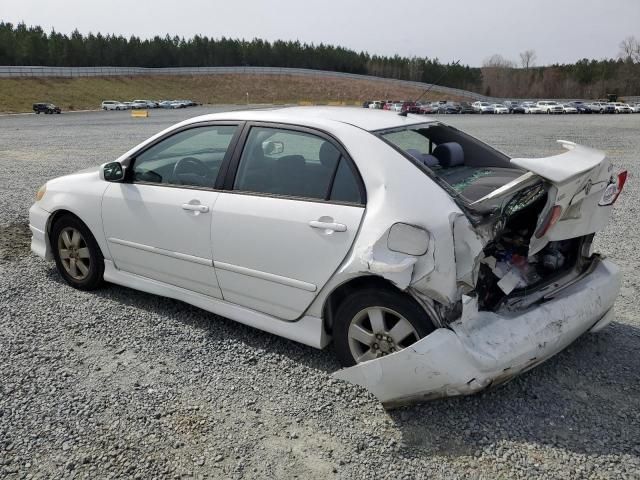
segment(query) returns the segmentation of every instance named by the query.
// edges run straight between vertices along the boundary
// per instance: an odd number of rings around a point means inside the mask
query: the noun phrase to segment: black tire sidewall
[[[341,303],[336,312],[333,328],[334,345],[337,357],[343,367],[349,367],[356,364],[349,347],[348,332],[351,321],[361,310],[371,307],[384,307],[392,310],[403,316],[414,326],[420,338],[423,338],[435,329],[434,325],[423,308],[412,298],[405,294],[388,290],[372,289],[366,289],[352,294]]]
[[[55,221],[52,227],[51,232],[50,242],[57,269],[62,278],[72,287],[82,290],[92,290],[99,287],[103,281],[104,265],[104,259],[100,249],[94,237],[86,225],[75,216],[65,215]],[[77,229],[82,235],[87,245],[90,255],[90,265],[89,274],[84,280],[77,280],[70,276],[66,271],[59,256],[58,247],[58,239],[61,232],[65,227],[71,227]]]

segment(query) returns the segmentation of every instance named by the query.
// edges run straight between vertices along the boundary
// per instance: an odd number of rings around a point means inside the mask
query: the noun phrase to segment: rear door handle
[[[187,204],[182,204],[182,208],[183,210],[194,211],[198,212],[205,213],[209,211],[209,207],[205,205],[197,204],[185,203]]]
[[[343,224],[331,222],[326,222],[315,220],[309,222],[309,226],[312,228],[334,231],[339,232],[344,232],[347,230],[347,226]]]

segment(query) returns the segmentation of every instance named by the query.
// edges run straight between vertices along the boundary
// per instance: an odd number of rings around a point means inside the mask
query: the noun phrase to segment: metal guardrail
[[[37,66],[0,66],[0,77],[93,77],[97,76],[182,75],[248,74],[263,75],[283,75],[333,77],[347,78],[395,84],[399,86],[414,87],[424,89],[431,88],[431,91],[453,96],[464,97],[484,101],[497,101],[498,99],[481,95],[471,91],[419,82],[356,74],[319,70],[296,68],[262,67],[182,67],[160,68],[128,67],[59,67]]]

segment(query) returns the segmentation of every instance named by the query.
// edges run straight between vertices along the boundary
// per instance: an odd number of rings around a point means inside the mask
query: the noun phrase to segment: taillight
[[[536,238],[540,238],[544,236],[552,226],[556,224],[560,217],[562,212],[562,208],[558,205],[555,205],[550,211],[547,216],[541,227],[537,230],[535,234]]]
[[[621,192],[626,182],[627,176],[627,172],[626,170],[619,173],[616,180],[611,182],[606,188],[601,199],[599,203],[600,206],[606,206],[614,204]]]

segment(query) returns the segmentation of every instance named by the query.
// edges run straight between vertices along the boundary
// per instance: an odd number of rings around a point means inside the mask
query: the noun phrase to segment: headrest
[[[324,167],[333,169],[335,166],[340,156],[340,152],[336,148],[335,146],[330,143],[325,141],[321,146],[319,153],[319,159],[321,163]]]
[[[416,149],[408,149],[405,151],[428,167],[437,166],[439,163],[438,159],[432,155],[422,153]]]
[[[464,153],[461,145],[456,142],[448,142],[439,145],[434,149],[433,154],[439,161],[440,165],[445,168],[448,168],[456,166],[464,165]]]
[[[285,171],[292,173],[299,172],[305,168],[306,164],[304,157],[300,155],[287,155],[279,158],[277,164],[278,170]]]

